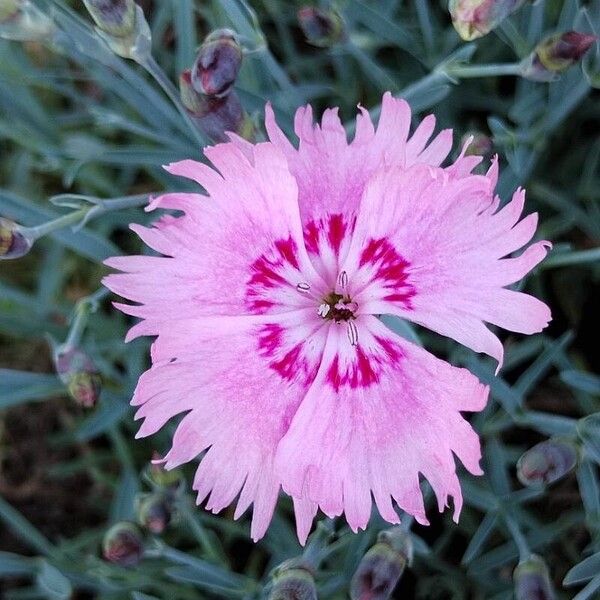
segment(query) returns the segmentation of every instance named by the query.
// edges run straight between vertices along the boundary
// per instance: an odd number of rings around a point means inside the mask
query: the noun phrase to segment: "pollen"
[[[348,295],[344,295],[334,292],[332,292],[324,297],[318,309],[318,315],[327,320],[332,320],[336,322],[349,321],[356,318],[356,312],[359,306]]]

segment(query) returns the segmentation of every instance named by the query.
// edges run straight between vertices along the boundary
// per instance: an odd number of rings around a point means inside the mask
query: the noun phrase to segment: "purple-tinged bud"
[[[352,600],[386,600],[390,598],[406,566],[412,560],[412,543],[409,535],[398,526],[381,532],[378,536],[376,544],[369,549],[362,559],[351,581],[350,594]]]
[[[513,576],[515,588],[515,594],[516,600],[554,600],[555,596],[551,582],[548,569],[542,558],[537,555],[532,554],[529,558],[519,563],[514,572]]]
[[[561,73],[581,60],[583,56],[597,40],[595,36],[574,31],[556,34],[546,38],[538,44],[532,53],[521,64],[521,75],[525,78],[535,81],[552,81],[557,79]]]
[[[297,13],[298,22],[308,43],[318,47],[330,47],[344,40],[346,36],[346,32],[342,18],[338,13],[331,11],[326,11],[314,6],[304,6],[299,9]]]
[[[466,41],[471,41],[486,35],[496,27],[505,19],[524,4],[525,0],[449,0],[448,6],[454,27],[462,39]]]
[[[132,567],[137,565],[141,561],[144,550],[144,543],[142,534],[138,527],[134,524],[129,522],[119,522],[112,526],[105,534],[102,547],[104,558],[108,561],[115,564],[126,567]]]
[[[83,0],[88,11],[99,29],[112,36],[119,37],[126,37],[132,34],[135,28],[136,12],[136,6],[133,0]]]
[[[66,386],[69,394],[76,403],[85,408],[90,408],[95,405],[101,390],[101,377],[95,365],[89,355],[79,348],[73,347],[68,348],[58,347],[54,354],[55,369],[60,379]]]
[[[540,443],[527,450],[520,458],[517,463],[517,477],[523,485],[531,487],[541,487],[553,483],[567,474],[576,466],[578,459],[578,451],[574,443],[565,439],[555,438]]]
[[[194,89],[199,93],[207,96],[220,98],[228,94],[231,90],[235,82],[242,62],[243,54],[235,32],[229,29],[218,29],[209,34],[201,46],[191,71],[191,82]]]
[[[19,258],[27,254],[33,245],[33,240],[28,237],[25,229],[14,222],[8,219],[0,217],[0,260],[9,259],[14,259]]]
[[[269,596],[269,600],[318,600],[312,569],[300,559],[292,559],[283,563],[276,568],[272,577],[272,587]]]
[[[465,152],[465,156],[477,156],[488,157],[492,154],[493,148],[493,143],[490,137],[480,132],[474,132],[472,133],[468,133],[463,136],[461,140],[460,146],[463,147],[471,137],[472,138]]]
[[[238,96],[233,89],[224,96],[209,96],[198,93],[192,84],[192,74],[189,69],[181,73],[179,81],[180,89],[180,96],[183,104],[189,112],[193,122],[207,135],[216,142],[229,141],[225,132],[233,132],[247,139],[252,139],[254,134],[253,124],[244,111]]]
[[[136,511],[139,524],[152,533],[158,535],[164,532],[171,521],[172,515],[172,508],[170,500],[165,494],[157,493],[139,496],[136,500]]]

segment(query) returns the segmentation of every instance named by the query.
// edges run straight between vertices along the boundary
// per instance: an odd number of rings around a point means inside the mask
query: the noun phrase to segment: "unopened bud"
[[[485,157],[490,156],[493,150],[493,144],[491,138],[483,133],[477,132],[467,133],[462,137],[460,145],[462,147],[471,138],[472,138],[465,152],[465,156],[480,156]]]
[[[216,142],[227,141],[226,132],[233,132],[247,139],[252,139],[253,133],[253,126],[251,121],[245,113],[236,92],[232,90],[224,96],[209,96],[198,93],[192,84],[192,74],[189,69],[181,73],[179,83],[182,103],[188,111],[192,120],[198,128]]]
[[[182,473],[179,469],[167,470],[162,466],[160,461],[162,460],[160,456],[157,452],[154,452],[152,461],[147,468],[146,472],[146,476],[149,481],[157,487],[162,488],[170,492],[174,492],[178,490],[180,486],[185,481]]]
[[[236,33],[229,29],[219,29],[208,35],[201,46],[191,71],[191,83],[196,91],[207,96],[222,97],[230,92],[236,80],[241,64],[243,56],[241,47],[238,42]]]
[[[527,450],[520,458],[517,463],[517,476],[522,484],[531,487],[540,487],[553,483],[567,474],[576,466],[578,458],[577,448],[571,441],[558,438],[554,438],[540,443]]]
[[[96,30],[115,54],[124,58],[131,59],[143,64],[147,62],[151,51],[151,32],[142,9],[132,0],[82,0],[96,24]]]
[[[55,26],[52,20],[40,9],[29,0],[0,0],[0,38],[21,41],[46,41],[51,37],[55,30]]]
[[[13,259],[22,257],[29,252],[33,244],[33,240],[26,234],[26,230],[11,220],[0,217],[0,260],[5,259]]]
[[[462,39],[466,41],[471,41],[487,34],[495,28],[513,12],[522,6],[526,0],[449,0],[448,6],[454,27]]]
[[[555,596],[552,586],[547,566],[539,556],[532,554],[529,558],[519,563],[515,570],[513,575],[515,588],[515,594],[516,600],[554,600]]]
[[[144,545],[142,533],[135,524],[128,522],[119,522],[111,527],[106,533],[103,540],[103,555],[106,560],[121,566],[130,567],[136,566],[141,560],[144,550]]]
[[[581,33],[574,31],[570,31],[560,34],[555,34],[545,39],[537,45],[532,54],[521,63],[521,75],[525,78],[536,81],[552,81],[557,79],[560,74],[579,61],[597,39],[595,36]]]
[[[0,0],[0,23],[2,23],[16,17],[19,11],[20,5],[21,4],[20,0]]]
[[[138,521],[142,527],[157,535],[163,533],[171,521],[172,513],[171,503],[165,494],[153,494],[145,495],[137,499],[137,505],[136,509]]]
[[[321,9],[313,6],[304,6],[299,9],[297,13],[298,22],[308,43],[315,46],[322,47],[330,47],[342,41],[346,36],[343,20],[339,14],[331,10],[327,11]]]
[[[312,571],[307,565],[303,564],[302,559],[292,559],[281,564],[275,571],[273,575],[273,583],[269,597],[269,600],[318,600],[317,593]]]
[[[94,406],[99,396],[101,388],[101,380],[99,372],[89,355],[79,348],[71,347],[59,347],[55,350],[54,357],[55,369],[60,379],[66,386],[69,394],[74,401],[82,407],[89,408]]]
[[[412,560],[412,543],[409,535],[398,526],[381,532],[378,536],[377,543],[370,548],[362,559],[351,581],[350,594],[352,600],[386,600],[390,598],[406,566]]]
[[[136,13],[135,2],[132,0],[83,0],[86,7],[99,29],[115,37],[124,37],[129,35],[133,32],[135,27]]]

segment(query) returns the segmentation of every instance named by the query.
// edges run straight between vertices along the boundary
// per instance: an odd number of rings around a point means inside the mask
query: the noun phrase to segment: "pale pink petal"
[[[470,472],[481,475],[479,439],[459,411],[479,411],[485,406],[488,391],[473,375],[437,359],[422,349],[394,335],[371,315],[357,318],[359,345],[355,348],[349,344],[342,324],[332,324],[319,374],[295,415],[288,432],[278,447],[276,465],[284,490],[293,496],[317,503],[326,514],[335,515],[344,513],[351,528],[355,530],[366,527],[371,513],[372,495],[383,518],[393,523],[399,521],[391,501],[423,523],[427,523],[419,483],[419,475],[423,474],[435,490],[441,510],[453,496],[456,520],[463,500],[455,471],[454,453]]]
[[[326,334],[322,321],[311,311],[311,315],[301,312],[284,314],[275,321],[266,317],[206,317],[191,321],[180,320],[160,333],[153,347],[154,366],[141,377],[131,402],[138,407],[135,419],[144,419],[137,437],[152,435],[174,416],[187,411],[175,432],[171,449],[164,458],[165,468],[172,468],[194,459],[204,453],[194,481],[199,503],[206,500],[206,509],[218,512],[238,498],[237,518],[253,503],[252,537],[256,540],[264,534],[272,515],[280,486],[272,465],[276,448],[308,387],[314,378],[321,360]],[[308,530],[307,514],[312,508],[303,502],[299,517],[299,532],[305,536]]]
[[[542,330],[551,318],[547,307],[533,298],[503,289],[524,276],[544,257],[550,245],[546,241],[533,244],[515,258],[504,258],[528,243],[535,232],[537,218],[531,215],[519,222],[524,198],[520,190],[507,206],[498,211],[489,176],[469,175],[458,179],[443,169],[416,165],[406,170],[392,168],[381,171],[372,178],[365,191],[348,256],[342,267],[347,273],[353,297],[362,312],[373,314],[392,313],[411,320],[452,338],[478,352],[485,352],[502,362],[502,347],[496,337],[483,325],[490,322],[512,331],[530,333]]]
[[[269,143],[254,146],[254,164],[233,143],[218,145],[206,151],[219,172],[201,163],[186,160],[167,167],[171,172],[192,178],[202,185],[210,195],[190,194],[167,194],[153,200],[152,207],[182,210],[186,213],[173,223],[150,228],[133,227],[145,242],[168,257],[129,257],[109,260],[106,264],[124,273],[108,275],[104,281],[111,290],[127,299],[144,305],[144,317],[154,322],[155,330],[167,320],[213,315],[232,315],[250,313],[280,312],[312,305],[306,296],[298,293],[297,285],[308,280],[313,289],[318,290],[323,284],[311,264],[304,247],[297,203],[297,186],[281,153]]]

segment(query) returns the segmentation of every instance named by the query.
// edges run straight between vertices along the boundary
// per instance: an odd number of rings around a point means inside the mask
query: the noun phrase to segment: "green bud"
[[[20,0],[0,0],[0,23],[7,21],[17,16],[21,4]]]
[[[19,258],[27,254],[33,245],[33,240],[27,236],[26,230],[11,220],[0,217],[0,260],[13,259]]]
[[[352,600],[386,600],[390,598],[407,565],[412,559],[412,542],[409,535],[398,526],[381,532],[378,536],[377,543],[368,550],[361,561],[351,581],[350,594]]]
[[[132,0],[83,0],[85,5],[96,24],[96,31],[104,40],[115,54],[124,58],[131,59],[143,64],[147,61],[151,53],[151,32],[142,9]]]
[[[551,582],[548,569],[542,558],[533,553],[529,558],[519,563],[514,572],[513,576],[515,588],[515,594],[516,600],[554,600],[555,596]]]
[[[165,494],[156,493],[138,497],[136,503],[136,509],[138,521],[140,525],[154,534],[162,534],[171,521],[172,515],[172,510],[171,503]]]
[[[472,138],[465,152],[465,156],[484,156],[482,157],[490,156],[493,150],[493,144],[491,138],[483,133],[479,132],[474,132],[472,133],[467,133],[462,137],[460,145],[462,147],[471,138]]]
[[[161,456],[156,452],[154,451],[152,461],[147,468],[146,473],[147,479],[155,486],[162,488],[170,492],[176,492],[184,482],[184,478],[182,473],[179,469],[167,470],[160,464]]]
[[[269,596],[269,600],[318,600],[316,588],[313,574],[310,568],[299,559],[292,559],[283,563],[276,568],[272,577],[272,588]]]
[[[128,522],[119,522],[112,526],[106,533],[104,537],[102,546],[104,558],[108,561],[126,567],[132,567],[137,565],[141,561],[144,550],[144,545],[142,533],[135,524]]]
[[[521,63],[521,75],[525,78],[536,81],[552,81],[557,79],[561,73],[581,60],[583,56],[597,40],[595,36],[572,31],[551,35],[538,44],[530,56]]]
[[[49,40],[55,32],[55,26],[53,21],[41,10],[29,0],[0,0],[0,38],[19,41],[35,41],[44,42]]]
[[[61,380],[66,386],[69,394],[74,401],[82,407],[89,408],[94,406],[99,396],[101,389],[101,377],[95,365],[89,355],[79,348],[59,346],[54,353],[54,360],[56,372]]]
[[[346,32],[343,20],[339,14],[331,10],[327,11],[321,9],[313,6],[304,6],[299,9],[297,13],[298,21],[307,41],[312,45],[319,47],[330,47],[344,40],[346,36]]]
[[[574,443],[569,440],[554,438],[535,445],[524,453],[517,462],[517,475],[522,485],[533,487],[541,487],[553,483],[567,474],[576,466],[578,459],[578,451]]]

